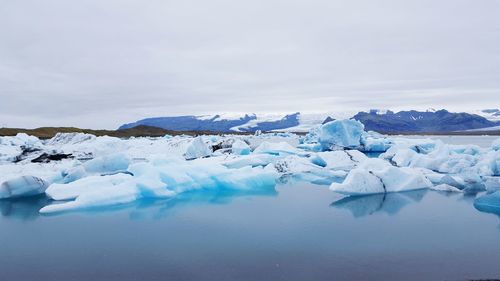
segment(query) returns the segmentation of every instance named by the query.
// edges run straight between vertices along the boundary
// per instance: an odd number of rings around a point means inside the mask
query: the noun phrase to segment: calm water
[[[500,219],[497,215],[478,212],[472,205],[473,198],[428,191],[423,191],[342,199],[325,187],[300,184],[278,185],[277,193],[229,197],[224,194],[199,195],[167,201],[145,202],[119,209],[88,213],[74,213],[56,216],[39,216],[37,210],[45,204],[44,199],[29,201],[2,201],[0,223],[0,280],[276,280],[464,280],[470,278],[500,277]]]
[[[323,186],[318,186],[301,183],[278,185],[276,193],[247,195],[229,194],[192,194],[174,200],[141,202],[133,205],[98,212],[72,213],[55,216],[40,216],[37,211],[49,201],[42,197],[28,200],[0,201],[0,280],[66,281],[77,280],[209,280],[217,281],[256,280],[459,280],[487,278],[500,278],[500,215],[479,212],[472,205],[474,197],[430,191],[420,191],[343,199]],[[448,143],[474,143],[488,147],[492,139],[466,139],[448,138]]]

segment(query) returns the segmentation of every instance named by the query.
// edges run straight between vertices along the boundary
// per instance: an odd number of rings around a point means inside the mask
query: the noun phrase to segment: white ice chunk
[[[85,142],[88,141],[95,140],[96,136],[91,134],[81,133],[57,133],[55,136],[46,142],[47,145],[65,145],[70,144],[72,145]]]
[[[297,149],[286,142],[262,142],[254,151],[254,153],[259,154],[285,155],[302,153]]]
[[[127,169],[130,163],[130,159],[126,155],[122,153],[113,154],[104,156],[93,159],[84,163],[83,166],[87,173],[99,173],[101,174],[118,172],[119,171],[123,171]]]
[[[275,161],[281,157],[269,154],[251,154],[249,155],[243,155],[239,157],[226,160],[222,162],[222,166],[223,165],[229,168],[241,168],[247,166],[253,167],[260,166],[266,166],[271,163],[275,162]]]
[[[491,193],[491,192],[495,192],[500,190],[500,177],[497,176],[493,177],[489,176],[487,177],[483,177],[484,183],[485,186],[487,191]]]
[[[500,149],[500,138],[496,139],[496,140],[492,142],[491,148],[494,150],[495,150],[499,151]]]
[[[11,162],[15,160],[16,156],[20,155],[22,151],[20,147],[19,146],[7,145],[1,145],[0,143],[0,163],[5,162]]]
[[[453,186],[446,184],[438,184],[440,185],[432,186],[431,189],[433,190],[447,192],[461,192],[463,191]]]
[[[57,203],[43,207],[40,211],[42,213],[53,213],[65,211],[83,209],[97,207],[111,206],[113,205],[130,203],[138,199],[139,192],[137,186],[131,181],[129,182],[124,182],[118,185],[110,185],[102,186],[98,189],[93,189],[89,192],[83,193],[80,195],[73,201],[62,203]]]
[[[55,200],[66,200],[73,199],[77,197],[81,194],[85,192],[90,192],[94,190],[98,190],[105,186],[111,185],[114,186],[131,179],[132,175],[120,173],[118,174],[103,176],[91,176],[66,184],[59,184],[55,183],[50,185],[45,192],[51,198]]]
[[[382,135],[375,132],[369,131],[371,132],[364,132],[361,137],[361,142],[363,151],[370,152],[384,152],[388,150],[393,144],[392,140]]]
[[[198,137],[194,138],[190,144],[187,148],[185,155],[186,159],[191,160],[189,159],[193,159],[200,158],[210,156],[212,153],[212,151],[204,141],[202,137],[198,136]]]
[[[31,196],[41,194],[47,189],[48,183],[40,178],[32,176],[23,176],[3,182],[0,186],[0,199],[20,197]]]
[[[367,159],[367,156],[360,152],[356,150],[347,150],[343,151],[334,151],[320,152],[311,158],[312,162],[318,165],[326,167],[327,169],[336,170],[349,170],[354,168],[359,163]]]
[[[358,195],[388,192],[397,192],[421,189],[429,188],[433,185],[419,170],[405,167],[401,168],[395,167],[380,159],[368,159],[358,166],[358,168],[351,170],[343,183],[333,183],[330,187],[330,189],[339,193],[351,195]]]
[[[239,139],[236,139],[233,143],[231,147],[232,153],[238,155],[247,155],[251,153],[251,149],[249,145],[245,142]]]
[[[345,180],[341,183],[333,183],[330,185],[330,189],[338,193],[349,195],[358,195],[369,194],[382,193],[387,192],[381,179],[370,172],[366,170],[362,169],[352,169],[348,174]]]
[[[17,139],[22,142],[23,145],[34,146],[34,145],[38,145],[41,143],[39,139],[37,137],[28,135],[25,133],[19,133],[14,137]]]
[[[290,155],[284,158],[283,158],[276,161],[273,166],[276,170],[278,172],[282,174],[288,178],[292,178],[298,180],[315,183],[316,184],[330,184],[334,181],[339,181],[344,179],[347,173],[343,171],[335,171],[327,169],[312,163],[309,159],[295,155]]]

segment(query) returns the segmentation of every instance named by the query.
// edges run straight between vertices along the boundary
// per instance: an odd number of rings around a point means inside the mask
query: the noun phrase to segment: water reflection
[[[169,199],[144,199],[128,204],[59,213],[50,216],[72,213],[88,214],[93,216],[113,212],[124,212],[132,219],[152,218],[156,219],[166,217],[176,213],[186,208],[194,208],[205,205],[224,205],[230,203],[237,198],[258,196],[273,197],[279,195],[275,189],[257,191],[196,191],[183,193]],[[473,204],[477,197],[477,194],[462,194],[421,190],[396,193],[378,194],[363,196],[353,196],[345,197],[330,204],[331,207],[349,210],[355,218],[363,217],[378,213],[383,213],[394,216],[409,204],[420,202],[427,192],[439,193],[443,197],[456,197],[456,201],[464,201],[474,206],[477,211],[494,214],[500,217],[500,207],[487,208]],[[44,196],[35,197],[0,200],[0,215],[8,219],[25,220],[34,220],[40,217],[39,209],[55,202]]]
[[[394,215],[396,214],[407,205],[421,201],[428,190],[417,190],[407,192],[393,193],[377,194],[362,196],[352,196],[346,197],[334,202],[330,206],[332,207],[349,210],[353,216],[357,218],[371,215],[377,213],[385,213],[389,215]]]
[[[499,217],[500,217],[500,206],[483,206],[474,204],[474,208],[479,211],[483,213],[488,213],[493,214]]]
[[[240,197],[261,196],[277,196],[277,190],[271,189],[270,190],[248,191],[234,191],[230,190],[216,191],[212,191],[208,190],[187,192],[182,193],[172,198],[166,199],[142,199],[129,204],[125,204],[112,206],[91,208],[83,210],[71,210],[66,212],[62,212],[54,214],[43,214],[46,216],[56,216],[71,213],[89,214],[93,215],[106,213],[121,212],[128,212],[130,219],[142,219],[148,217],[156,219],[164,217],[174,213],[179,209],[186,207],[196,207],[201,205],[212,204],[220,205],[227,204]]]
[[[494,194],[485,194],[475,199],[473,203],[474,208],[479,211],[484,213],[488,213],[496,215],[500,217],[500,194],[492,193]]]
[[[41,196],[38,196],[26,198],[8,199],[4,199],[0,200],[0,214],[4,217],[15,219],[24,220],[35,220],[40,216],[39,211],[41,208],[49,204],[50,200],[45,195]]]
[[[276,190],[246,191],[195,191],[182,193],[175,197],[167,200],[142,200],[137,203],[138,207],[130,212],[130,218],[135,219],[141,219],[148,216],[156,219],[169,216],[184,208],[195,208],[204,205],[225,205],[230,203],[237,198],[257,196],[278,196]]]

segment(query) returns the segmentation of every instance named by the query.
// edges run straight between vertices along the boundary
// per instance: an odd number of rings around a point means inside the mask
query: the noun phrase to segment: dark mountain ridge
[[[360,112],[351,118],[361,121],[367,130],[371,130],[379,132],[389,133],[404,132],[453,132],[492,127],[500,124],[497,122],[491,121],[481,116],[464,112],[458,113],[453,113],[443,109],[436,111],[427,111],[423,112],[414,110],[395,112],[389,111],[382,113],[376,111],[364,112]]]

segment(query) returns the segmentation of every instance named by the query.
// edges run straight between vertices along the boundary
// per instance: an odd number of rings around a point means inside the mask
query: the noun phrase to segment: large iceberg
[[[317,135],[317,141],[321,146],[323,150],[331,150],[347,148],[357,148],[360,146],[361,136],[364,130],[364,125],[358,121],[354,120],[335,120],[322,125],[316,133]]]
[[[82,179],[66,185],[58,185],[48,190],[48,195],[55,199],[74,199],[73,201],[52,204],[41,209],[42,214],[109,206],[130,203],[134,201],[149,198],[157,199],[170,198],[182,193],[191,191],[214,190],[222,191],[227,190],[252,191],[266,189],[274,189],[277,175],[272,169],[246,167],[238,169],[230,169],[223,166],[193,161],[187,162],[163,158],[156,159],[150,163],[138,163],[129,167],[129,171],[134,176],[122,175],[111,175]],[[89,185],[90,182],[99,185]]]
[[[348,149],[357,149],[366,152],[385,152],[396,143],[394,140],[384,136],[375,132],[364,132],[364,125],[358,121],[350,119],[348,120],[336,120],[328,122],[320,126],[313,128],[302,140],[302,144],[298,147],[312,151],[324,151]]]
[[[405,167],[401,168],[395,167],[380,159],[368,159],[356,168],[350,171],[345,180],[341,183],[332,183],[330,189],[338,193],[349,195],[361,195],[381,193],[406,191],[429,188],[433,186],[432,182],[418,170]]]
[[[118,174],[103,176],[89,176],[66,184],[56,183],[52,184],[46,191],[47,196],[55,200],[69,200],[74,199],[83,193],[88,192],[96,191],[100,189],[104,186],[114,186],[122,183],[126,181],[131,179],[132,176],[130,174],[118,173]]]

